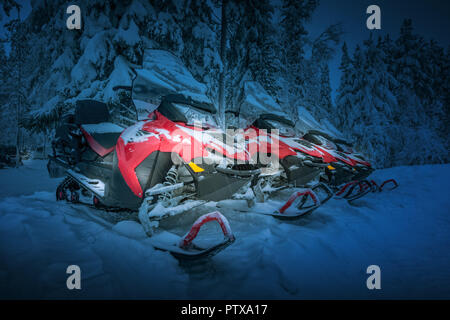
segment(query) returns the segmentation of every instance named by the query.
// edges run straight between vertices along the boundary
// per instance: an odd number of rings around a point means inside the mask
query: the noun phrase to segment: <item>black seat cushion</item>
[[[112,132],[110,133],[104,133],[100,134],[96,133],[92,134],[93,139],[106,149],[107,149],[111,148],[115,146],[119,137],[121,133],[116,132]]]
[[[110,122],[110,116],[107,105],[102,102],[94,100],[77,100],[76,103],[76,107],[74,119],[75,124],[81,125],[82,124],[96,124],[104,122]]]

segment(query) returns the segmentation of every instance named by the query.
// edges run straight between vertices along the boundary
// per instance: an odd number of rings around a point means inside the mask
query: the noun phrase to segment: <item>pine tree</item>
[[[331,96],[330,73],[328,64],[323,64],[320,70],[320,86],[319,95],[320,99],[319,106],[324,112],[323,114],[324,118],[332,114],[334,114],[334,110]]]
[[[254,0],[242,2],[240,1],[232,1],[229,5],[229,17],[232,17],[229,22],[230,30],[230,38],[234,40],[229,42],[229,48],[226,60],[228,71],[226,84],[227,88],[227,103],[230,108],[236,108],[239,104],[239,98],[244,82],[248,80],[260,82],[266,90],[274,95],[278,89],[278,76],[281,71],[278,46],[276,39],[277,36],[275,30],[272,17],[273,13],[273,7],[269,0],[258,1]]]
[[[16,136],[15,140],[16,152],[16,166],[21,165],[21,152],[23,141],[21,122],[24,113],[26,109],[27,99],[24,78],[24,67],[26,59],[26,54],[28,47],[26,42],[28,34],[27,26],[21,22],[21,5],[14,1],[10,1],[11,5],[15,6],[17,14],[16,17],[9,21],[5,26],[7,30],[7,39],[10,44],[10,56],[7,60],[9,64],[8,69],[9,76],[14,80],[11,83],[11,90],[9,97],[10,106],[14,107],[15,113],[15,118]]]
[[[282,92],[285,108],[297,118],[296,106],[303,103],[305,99],[308,99],[308,92],[313,90],[307,90],[307,81],[313,74],[307,61],[305,61],[305,49],[309,42],[308,34],[305,25],[311,18],[313,12],[318,5],[318,1],[312,0],[285,0],[283,3],[281,13],[282,18],[281,23],[281,50],[282,80],[283,84],[282,88]]]
[[[344,128],[346,121],[346,115],[351,111],[352,107],[352,101],[351,101],[353,92],[354,74],[353,63],[348,53],[348,50],[346,42],[343,43],[342,50],[341,62],[339,68],[341,72],[340,85],[339,83],[338,94],[336,100],[336,117],[334,122],[339,128]]]
[[[376,46],[374,40],[371,38],[364,43],[364,48],[356,47],[351,64],[344,45],[343,49],[343,56],[341,64],[342,78],[337,101],[340,115],[341,128],[356,142],[360,149],[370,156],[376,164],[380,166],[392,164],[391,144],[386,142],[395,135],[397,129],[392,121],[393,115],[398,107],[396,98],[390,89],[396,85],[395,80],[388,71],[384,59],[382,50]]]
[[[206,1],[199,0],[185,1],[184,19],[177,22],[182,31],[183,44],[182,58],[188,68],[196,79],[203,83],[207,84],[210,96],[214,98],[217,97],[218,87],[218,76],[222,63],[219,53],[219,46],[218,27],[213,18],[213,8],[212,4]]]

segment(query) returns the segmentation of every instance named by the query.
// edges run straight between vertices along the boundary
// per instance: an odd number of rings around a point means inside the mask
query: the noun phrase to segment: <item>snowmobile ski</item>
[[[183,260],[190,261],[210,258],[222,251],[234,242],[235,238],[228,221],[220,212],[216,211],[201,215],[193,224],[188,232],[182,237],[166,230],[159,230],[146,240],[150,243],[152,247],[158,250],[167,252],[179,260]],[[194,243],[194,241],[203,225],[211,221],[216,221],[220,226],[224,235],[224,239],[220,242],[205,248]],[[114,224],[97,215],[87,210],[83,212],[88,218],[110,229],[114,228]],[[88,204],[87,208],[92,208]]]
[[[399,186],[396,180],[394,179],[389,179],[385,181],[379,186],[377,184],[374,180],[371,180],[370,183],[371,183],[373,192],[382,192],[385,186],[389,184],[390,184],[394,185],[388,189],[390,191],[395,189]]]
[[[371,183],[370,182],[366,180],[361,180],[363,181],[353,181],[346,183],[340,187],[339,187],[337,192],[335,193],[335,197],[338,199],[344,199],[348,201],[352,201],[360,198],[372,191]]]
[[[160,230],[149,238],[152,246],[159,250],[168,252],[176,258],[180,260],[194,260],[212,257],[232,244],[235,240],[228,221],[220,212],[214,211],[203,215],[196,220],[189,231],[182,237],[170,232]],[[205,248],[195,244],[194,240],[197,236],[202,226],[206,223],[216,221],[220,226],[224,235],[224,239],[220,242],[209,247]]]
[[[218,203],[218,207],[227,207],[231,205],[231,208],[237,211],[244,212],[252,212],[260,214],[269,215],[282,220],[294,220],[312,212],[333,197],[333,193],[324,183],[319,183],[310,188],[296,188],[286,202],[281,207],[278,201],[274,201],[271,197],[263,202],[252,202],[244,197],[241,197],[237,200],[247,200],[248,207],[241,206],[237,207],[232,205],[228,200],[222,201]],[[286,188],[283,190],[292,190],[287,188]]]

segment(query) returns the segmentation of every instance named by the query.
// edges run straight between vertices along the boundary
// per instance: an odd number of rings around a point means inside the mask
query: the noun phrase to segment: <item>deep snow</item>
[[[28,161],[23,168],[0,170],[0,298],[277,298],[450,298],[450,226],[449,207],[450,165],[400,167],[376,171],[372,177],[379,181],[392,177],[396,178],[401,187],[389,192],[370,194],[352,204],[333,199],[311,214],[295,222],[286,222],[253,213],[237,213],[230,209],[220,209],[228,218],[237,239],[235,243],[206,263],[195,265],[184,265],[168,254],[151,248],[139,224],[133,221],[121,221],[112,227],[94,218],[99,214],[105,217],[105,213],[88,208],[55,201],[54,191],[58,181],[47,178],[44,161]],[[66,267],[71,264],[78,264],[82,271],[82,291],[69,291],[66,287]],[[366,268],[373,263],[381,267],[381,291],[369,291],[366,287]],[[182,234],[200,211],[178,220],[184,224],[176,231]]]

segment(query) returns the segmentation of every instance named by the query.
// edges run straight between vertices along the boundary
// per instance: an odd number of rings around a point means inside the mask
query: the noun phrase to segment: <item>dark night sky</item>
[[[450,38],[449,34],[450,26],[450,1],[446,0],[344,0],[321,0],[320,5],[314,14],[311,23],[308,24],[308,28],[312,36],[317,36],[324,30],[327,25],[334,23],[342,22],[345,33],[343,40],[347,42],[349,49],[353,51],[354,47],[369,37],[371,31],[376,37],[388,33],[395,39],[398,35],[403,20],[407,18],[411,18],[415,32],[423,36],[427,39],[434,39],[438,41],[440,45],[446,48],[450,45]],[[381,12],[381,30],[368,30],[366,27],[366,21],[368,16],[366,12],[367,7],[373,4],[379,5]],[[331,63],[330,67],[331,73],[331,84],[334,92],[339,84],[340,73],[338,69],[340,61],[340,49],[336,57]]]
[[[314,13],[312,20],[307,26],[312,36],[317,36],[329,25],[333,23],[342,22],[345,33],[344,38],[351,51],[359,43],[368,38],[371,31],[375,36],[387,34],[388,33],[395,39],[399,32],[400,26],[404,18],[411,18],[416,32],[428,39],[434,38],[444,47],[450,46],[450,38],[449,34],[450,26],[450,0],[337,0],[320,0],[320,4],[318,8]],[[366,27],[366,20],[368,16],[365,9],[372,4],[378,5],[381,9],[381,24],[382,30],[375,30],[369,31]],[[340,49],[336,57],[331,62],[330,69],[332,74],[330,79],[334,92],[339,83],[340,74],[338,68],[340,60]],[[23,5],[23,13],[25,17],[29,13],[31,9],[29,0],[19,0]],[[0,23],[0,36],[3,35],[4,31]],[[72,4],[76,4],[75,0]]]

